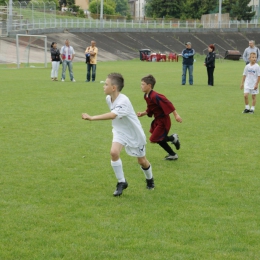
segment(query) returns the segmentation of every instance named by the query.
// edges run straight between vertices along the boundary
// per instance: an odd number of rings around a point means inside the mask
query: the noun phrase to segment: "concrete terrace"
[[[87,46],[89,46],[91,40],[95,40],[99,49],[98,61],[126,60],[139,58],[139,49],[151,49],[152,52],[159,52],[164,53],[175,52],[180,53],[185,47],[185,42],[190,41],[197,54],[205,55],[207,46],[212,43],[216,44],[216,52],[222,57],[225,55],[225,50],[239,50],[241,54],[248,45],[248,41],[252,39],[256,41],[256,46],[260,47],[260,33],[259,29],[230,30],[186,30],[182,31],[176,30],[151,30],[147,31],[141,30],[100,30],[96,29],[92,31],[88,29],[84,30],[71,29],[69,30],[53,29],[45,30],[28,31],[29,34],[43,34],[47,35],[48,43],[48,47],[53,41],[57,42],[60,48],[64,43],[65,39],[69,39],[76,52],[75,61],[84,61],[85,59],[84,53]],[[11,37],[7,38],[2,38],[1,41],[15,41],[15,39]],[[18,32],[21,33],[26,33],[28,32]]]

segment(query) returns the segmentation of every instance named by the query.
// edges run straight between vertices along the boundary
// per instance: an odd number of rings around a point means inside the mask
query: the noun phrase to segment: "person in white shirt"
[[[246,65],[249,64],[250,60],[249,61],[250,53],[256,53],[257,57],[257,61],[255,62],[259,62],[260,60],[260,54],[259,47],[258,49],[255,45],[255,41],[251,40],[249,42],[249,47],[247,47],[244,51],[243,55],[243,59],[246,63]]]
[[[116,191],[112,194],[115,196],[120,196],[124,190],[129,186],[125,178],[122,163],[120,156],[123,146],[128,155],[136,157],[146,178],[147,189],[154,189],[154,183],[151,164],[150,164],[145,155],[146,137],[140,122],[128,97],[120,92],[124,86],[124,79],[122,75],[118,73],[112,73],[107,76],[104,87],[104,91],[106,95],[106,101],[110,110],[109,113],[93,116],[86,113],[82,113],[82,119],[91,121],[98,120],[112,120],[112,126],[113,138],[110,152],[111,158],[111,164],[117,179]]]
[[[77,81],[74,79],[73,72],[73,66],[72,62],[75,56],[75,52],[73,47],[69,45],[69,41],[67,38],[65,41],[65,46],[62,47],[61,50],[62,66],[62,76],[61,80],[64,81],[65,81],[66,71],[67,65],[68,67],[68,68],[70,76],[70,80],[73,82]]]
[[[260,72],[260,67],[256,62],[257,58],[257,54],[252,52],[249,57],[250,62],[249,64],[245,66],[244,70],[241,84],[240,89],[244,89],[244,93],[245,109],[241,112],[244,113],[254,113],[255,109],[256,101],[256,95],[259,94],[259,90]],[[250,93],[252,96],[252,104],[251,109],[250,109],[248,97]]]

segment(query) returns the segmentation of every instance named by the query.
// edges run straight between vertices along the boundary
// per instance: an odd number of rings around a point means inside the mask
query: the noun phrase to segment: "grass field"
[[[259,139],[260,105],[257,104],[255,114],[241,114],[244,108],[243,93],[239,88],[244,65],[242,61],[216,61],[215,87],[208,87],[206,73],[202,57],[198,57],[194,67],[194,86],[181,86],[181,63],[145,63],[137,60],[99,63],[97,67],[97,83],[85,83],[86,64],[74,64],[75,83],[69,82],[68,72],[66,82],[51,82],[50,77],[50,63],[48,69],[1,70],[0,99],[0,168],[0,260],[52,260],[56,259],[77,260],[105,260],[124,259],[131,260],[156,259],[160,260],[178,259],[226,259],[231,260],[260,259],[260,217]],[[123,168],[130,186],[119,199],[112,196],[116,183],[116,179],[110,165],[111,121],[90,122],[81,120],[81,113],[86,112],[92,115],[108,112],[101,82],[109,72],[121,72],[125,78],[125,87],[122,92],[129,97],[136,111],[145,111],[145,103],[140,87],[140,79],[150,72],[157,80],[155,90],[167,96],[176,107],[183,120],[182,125],[172,120],[171,133],[178,132],[181,143],[178,161],[163,161],[165,153],[158,145],[147,143],[147,157],[152,164],[156,188],[152,191],[147,190],[144,176],[135,159],[122,153]],[[141,122],[148,138],[151,119],[143,116]]]

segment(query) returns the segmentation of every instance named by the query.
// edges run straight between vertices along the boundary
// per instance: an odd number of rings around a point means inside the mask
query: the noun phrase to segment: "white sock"
[[[253,106],[251,106],[251,110],[253,110],[254,112],[255,108],[254,106]]]
[[[144,169],[141,167],[142,170],[146,178],[146,179],[150,179],[153,178],[152,172],[152,168],[151,163],[148,169]]]
[[[122,163],[121,159],[116,160],[118,161],[111,161],[111,165],[113,169],[115,174],[118,181],[119,182],[125,182],[124,174],[123,170]]]
[[[251,106],[247,105],[244,107],[249,110],[251,108],[249,107]]]

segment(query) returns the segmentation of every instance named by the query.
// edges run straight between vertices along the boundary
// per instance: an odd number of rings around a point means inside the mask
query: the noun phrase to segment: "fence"
[[[70,28],[112,28],[151,29],[177,29],[218,28],[260,28],[259,20],[255,19],[249,22],[240,21],[234,21],[222,22],[221,24],[212,22],[207,22],[195,20],[193,21],[176,21],[163,19],[159,20],[133,20],[119,19],[115,20],[106,18],[102,20],[89,18],[56,18],[56,4],[53,2],[40,2],[35,1],[27,2],[21,2],[13,2],[12,7],[12,17],[9,16],[9,9],[8,2],[6,7],[0,7],[0,36],[7,36],[9,32],[14,32],[23,30],[38,29],[61,28],[69,29]]]
[[[56,19],[56,3],[52,2],[31,1],[31,2],[22,1],[22,2],[17,1],[12,3],[12,11],[10,16],[9,8],[9,4],[10,3],[6,2],[6,6],[0,6],[0,36],[7,36],[9,31],[16,30],[18,24],[23,24],[28,21],[32,22],[36,19]]]
[[[148,29],[181,29],[204,28],[220,28],[219,24],[208,23],[188,22],[183,22],[179,21],[174,23],[170,21],[169,22],[161,21],[162,22],[154,21],[141,21],[113,20],[103,20],[81,19],[66,19],[33,19],[14,21],[12,27],[13,31],[25,30],[36,29],[59,28],[97,28],[130,28],[135,29],[139,28]],[[260,28],[260,23],[254,23],[233,21],[229,21],[229,23],[223,24],[222,22],[221,27],[228,28]]]
[[[12,2],[12,5],[13,17],[16,17],[19,21],[19,17],[21,19],[25,18],[28,19],[46,18],[56,18],[56,6],[55,2],[51,2],[31,1],[30,2],[22,1],[23,2],[15,1],[17,2]],[[7,7],[9,7],[9,3],[7,1],[6,3]]]

